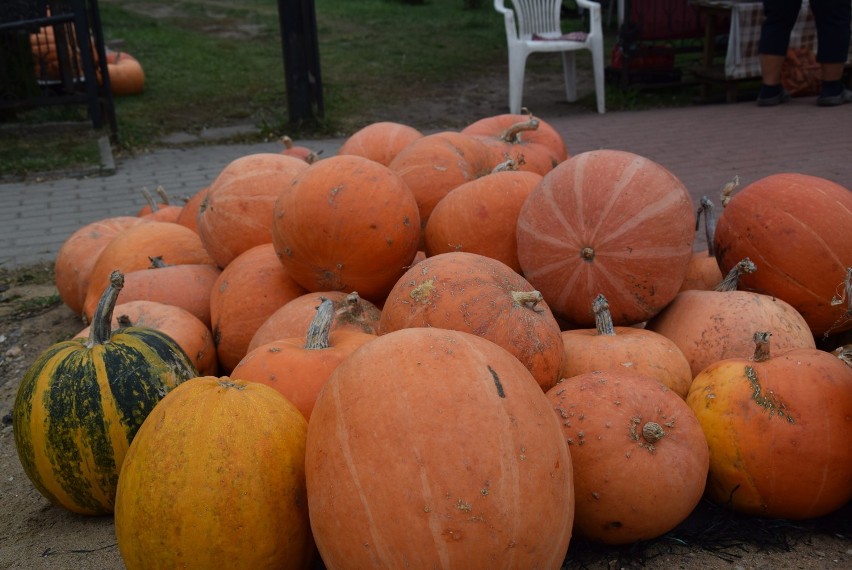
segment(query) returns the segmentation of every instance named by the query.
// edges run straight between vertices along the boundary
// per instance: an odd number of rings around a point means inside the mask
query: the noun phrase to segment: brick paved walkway
[[[797,172],[824,177],[852,189],[852,105],[835,108],[817,108],[813,98],[803,98],[775,108],[758,108],[751,102],[632,112],[613,112],[602,116],[590,113],[558,117],[541,116],[562,134],[571,154],[602,148],[627,150],[659,162],[682,180],[696,201],[705,194],[717,201],[720,188],[736,175],[740,180],[740,187],[767,175],[780,172]],[[70,178],[38,182],[0,184],[0,267],[13,267],[53,259],[66,238],[83,225],[104,217],[135,214],[144,204],[141,191],[144,186],[150,190],[161,184],[171,196],[187,196],[209,184],[229,161],[249,153],[280,151],[278,141],[265,144],[197,147],[180,150],[163,150],[119,161],[115,175],[102,177]],[[323,157],[333,155],[342,140],[296,141],[323,153]]]

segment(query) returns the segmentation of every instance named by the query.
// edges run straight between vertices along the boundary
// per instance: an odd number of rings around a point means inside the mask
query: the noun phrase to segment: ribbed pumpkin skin
[[[737,192],[719,216],[714,239],[716,255],[722,272],[726,273],[746,256],[752,259],[759,269],[752,274],[742,275],[741,288],[779,297],[797,309],[808,323],[814,335],[835,334],[852,328],[852,319],[843,316],[849,304],[831,305],[833,297],[842,291],[847,268],[852,266],[852,191],[826,179],[802,174],[782,173],[763,178]]]
[[[852,496],[852,369],[837,357],[815,349],[796,349],[784,351],[772,349],[773,356],[760,363],[749,357],[717,361],[696,376],[686,400],[701,424],[710,446],[710,474],[706,493],[710,499],[740,512],[758,516],[797,519],[820,517],[845,505]]]
[[[703,432],[692,411],[681,398],[656,381],[630,371],[607,370],[586,373],[563,381],[547,392],[568,444],[573,461],[576,508],[575,531],[595,541],[611,544],[624,544],[655,538],[669,531],[687,518],[702,497],[709,467],[709,451]],[[658,439],[645,439],[644,426],[655,423],[665,433]]]
[[[206,249],[222,269],[240,254],[258,245],[271,243],[270,222],[274,205],[280,190],[289,184],[297,174],[309,166],[306,162],[295,157],[272,153],[257,153],[238,158],[227,165],[210,185],[196,221],[198,233]]]
[[[427,257],[454,251],[466,251],[497,259],[520,274],[521,270],[517,255],[516,227],[519,213],[526,199],[534,188],[541,180],[541,175],[531,172],[519,171],[493,172],[492,173],[461,185],[450,192],[436,205],[425,227],[425,250]]]
[[[383,121],[370,124],[355,132],[345,140],[338,150],[337,155],[354,155],[364,157],[384,165],[388,166],[396,155],[410,143],[424,136],[422,132],[410,126],[394,122]]]
[[[127,455],[118,488],[115,513],[116,536],[119,550],[128,570],[162,570],[196,568],[225,568],[237,570],[298,569],[309,568],[315,552],[309,526],[304,471],[306,421],[290,402],[267,386],[223,378],[201,377],[186,381],[159,404],[139,431]]]
[[[347,292],[356,291],[366,299],[377,301],[384,297],[415,256],[420,235],[420,221],[415,199],[405,182],[387,167],[363,157],[344,155],[324,159],[314,164],[295,178],[292,184],[281,190],[275,203],[272,221],[272,240],[281,263],[296,282],[309,291],[339,290]]]
[[[521,276],[499,261],[476,254],[463,252],[453,252],[427,258],[410,269],[402,276],[386,300],[380,320],[380,333],[385,334],[405,328],[418,327],[434,327],[463,331],[483,337],[506,349],[524,364],[545,391],[557,382],[562,367],[563,343],[559,325],[545,303],[533,304],[519,301],[516,295],[534,293],[532,286]]]
[[[381,568],[560,568],[570,540],[574,509],[571,461],[556,418],[542,392],[527,370],[505,350],[473,334],[439,329],[413,328],[378,337],[349,356],[332,374],[319,397],[308,426],[306,474],[311,525],[322,559],[329,570]]]
[[[636,324],[653,316],[673,299],[684,279],[693,248],[695,215],[690,197],[682,183],[666,169],[650,160],[628,152],[609,150],[583,152],[563,162],[548,174],[530,195],[520,213],[518,223],[518,256],[525,278],[540,291],[556,315],[583,328],[593,326],[592,301],[600,293],[611,303],[613,323],[618,326]]]
[[[196,376],[197,372],[190,360],[172,339],[154,329],[129,327],[114,332],[107,343],[87,348],[85,339],[68,340],[51,346],[32,364],[21,382],[14,405],[15,439],[19,457],[26,473],[40,493],[54,503],[76,513],[94,515],[112,513],[119,472],[127,449],[144,419],[165,394],[183,381]]]

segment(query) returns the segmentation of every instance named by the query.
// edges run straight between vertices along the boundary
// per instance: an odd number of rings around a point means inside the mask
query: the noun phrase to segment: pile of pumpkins
[[[612,545],[660,537],[683,521],[703,497],[755,516],[803,519],[831,513],[852,499],[852,371],[849,346],[816,348],[852,329],[852,196],[847,188],[815,176],[781,172],[726,194],[718,220],[709,198],[696,205],[679,179],[659,164],[626,151],[602,149],[569,156],[563,139],[547,122],[526,114],[488,116],[461,130],[425,134],[397,122],[372,123],[349,137],[334,156],[322,158],[299,146],[241,157],[226,165],[213,183],[179,205],[153,199],[137,216],[113,217],[83,227],[68,238],[56,259],[56,283],[64,303],[91,324],[78,338],[53,345],[29,368],[14,407],[14,428],[19,457],[34,485],[51,501],[80,514],[114,513],[118,546],[127,567],[308,568],[319,556],[327,568],[418,567],[560,568],[574,534]],[[696,208],[705,221],[708,249],[695,252]]]

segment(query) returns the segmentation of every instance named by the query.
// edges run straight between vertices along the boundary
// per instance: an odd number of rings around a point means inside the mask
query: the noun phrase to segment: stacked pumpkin
[[[529,115],[498,115],[456,130],[426,135],[398,123],[375,123],[350,136],[334,157],[318,159],[316,153],[272,153],[244,156],[225,166],[217,179],[178,208],[162,202],[131,216],[99,221],[71,235],[56,260],[57,286],[66,305],[102,327],[152,326],[171,336],[202,377],[181,383],[156,404],[127,451],[115,499],[118,544],[128,567],[172,566],[198,555],[236,563],[238,544],[258,544],[257,552],[238,563],[252,568],[287,559],[293,568],[309,565],[315,548],[328,568],[479,563],[509,567],[560,567],[573,533],[607,544],[657,538],[684,521],[703,495],[753,514],[802,518],[825,514],[849,501],[852,455],[847,447],[820,443],[852,436],[852,368],[816,346],[815,335],[835,335],[852,327],[847,309],[830,300],[844,286],[852,253],[839,228],[850,227],[849,191],[827,181],[798,175],[770,177],[740,191],[707,230],[708,251],[694,256],[695,213],[689,195],[677,177],[655,162],[625,151],[597,150],[569,157],[562,139],[547,123]],[[115,268],[125,273],[114,314],[98,312],[95,301]],[[790,259],[769,238],[795,231],[808,263]],[[693,266],[708,261],[728,290],[712,290],[706,278],[687,285]],[[760,436],[775,438],[774,450],[808,446],[807,462],[767,455]],[[181,540],[160,549],[162,522],[180,530]],[[208,493],[193,492],[193,481],[219,471]],[[807,386],[788,382],[805,368],[819,371]],[[210,430],[229,434],[227,444],[207,448]],[[762,202],[761,193],[787,192],[783,201]],[[241,507],[227,517],[212,515],[235,503]],[[638,494],[635,481],[655,482]]]

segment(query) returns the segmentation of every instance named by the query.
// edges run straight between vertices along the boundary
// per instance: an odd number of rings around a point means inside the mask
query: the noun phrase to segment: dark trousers
[[[852,32],[852,0],[810,0],[810,7],[813,14],[817,32],[817,61],[821,63],[843,63],[847,60]],[[786,56],[792,29],[796,22],[801,6],[802,0],[763,0],[764,16],[759,44],[759,54]]]

